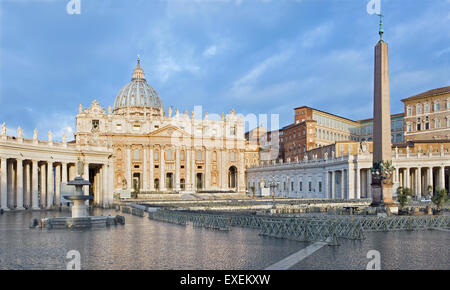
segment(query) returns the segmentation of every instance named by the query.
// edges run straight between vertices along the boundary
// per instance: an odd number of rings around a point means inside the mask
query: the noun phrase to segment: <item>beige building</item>
[[[450,86],[436,89],[434,89],[402,100],[405,107],[405,141],[416,140],[450,140]]]
[[[199,191],[212,192],[244,192],[246,184],[245,179],[245,167],[259,165],[258,144],[245,141],[244,120],[232,110],[229,114],[223,114],[210,119],[207,112],[198,119],[194,113],[174,111],[170,108],[165,112],[160,96],[146,81],[139,59],[131,81],[120,90],[112,107],[108,106],[106,110],[95,100],[88,109],[79,105],[76,123],[75,141],[67,142],[64,135],[61,142],[54,142],[51,131],[46,141],[37,140],[37,129],[32,140],[23,138],[23,132],[19,127],[16,136],[8,136],[5,124],[2,125],[0,136],[0,206],[3,210],[30,208],[37,209],[58,206],[64,201],[62,197],[68,192],[67,182],[76,178],[75,164],[81,159],[85,164],[83,177],[91,182],[91,186],[85,189],[85,193],[94,195],[93,205],[108,207],[113,204],[114,194],[136,192],[140,198],[151,193],[178,193]]]

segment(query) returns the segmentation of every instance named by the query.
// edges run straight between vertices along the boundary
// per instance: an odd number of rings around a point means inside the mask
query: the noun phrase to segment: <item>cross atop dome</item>
[[[135,69],[134,68],[133,76],[132,80],[141,80],[139,79],[145,80],[145,75],[143,70],[140,65],[140,57],[138,54],[137,61],[137,65]]]

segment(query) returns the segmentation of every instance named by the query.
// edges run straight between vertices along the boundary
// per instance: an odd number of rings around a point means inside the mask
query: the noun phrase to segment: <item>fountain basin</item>
[[[94,196],[90,195],[89,196],[81,195],[71,195],[69,196],[64,196],[64,199],[72,201],[83,201],[90,200],[94,199]]]

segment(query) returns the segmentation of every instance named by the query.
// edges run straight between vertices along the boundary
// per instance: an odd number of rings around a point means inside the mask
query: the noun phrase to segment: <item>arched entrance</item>
[[[236,189],[237,187],[237,168],[235,166],[231,166],[229,169],[228,176],[228,184],[230,189]]]
[[[203,174],[201,173],[197,173],[196,178],[196,188],[199,190],[203,189]]]

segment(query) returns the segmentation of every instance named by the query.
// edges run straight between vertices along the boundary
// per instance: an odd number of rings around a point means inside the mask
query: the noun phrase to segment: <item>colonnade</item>
[[[399,186],[410,188],[414,196],[419,197],[427,195],[431,195],[430,193],[434,192],[439,189],[445,189],[449,190],[450,182],[450,166],[439,165],[441,166],[424,166],[406,167],[402,167],[396,168],[396,172],[394,178],[394,182],[399,184]]]

